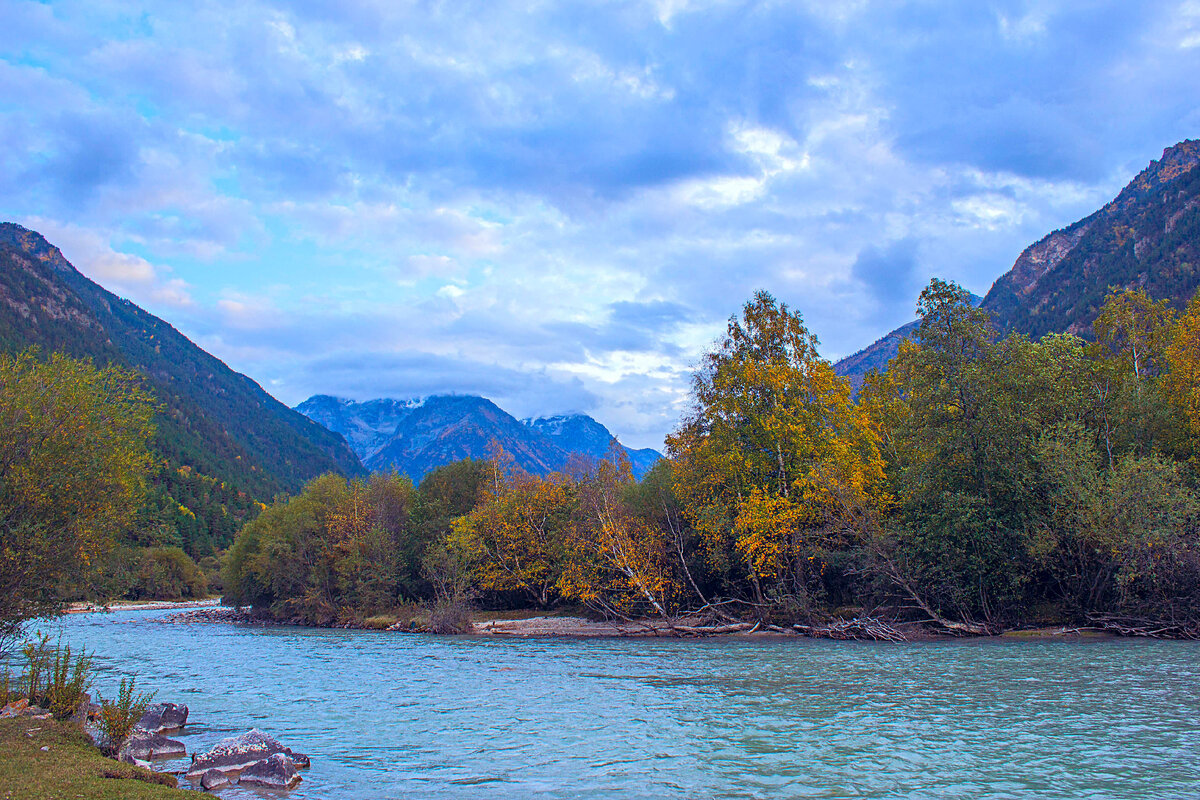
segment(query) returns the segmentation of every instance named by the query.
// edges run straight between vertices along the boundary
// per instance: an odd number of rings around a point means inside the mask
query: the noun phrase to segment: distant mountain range
[[[1091,327],[1109,291],[1142,287],[1155,299],[1166,298],[1179,309],[1200,289],[1200,168],[1200,140],[1187,140],[1167,149],[1100,210],[1040,240],[1022,252],[1010,270],[995,281],[980,306],[991,313],[999,333],[1023,333],[1035,339],[1052,332],[1070,332],[1086,338],[1091,336]],[[915,335],[919,323],[914,322],[898,328],[866,348],[834,364],[836,373],[848,377],[857,390],[869,369],[883,369],[898,350],[900,341]]]
[[[170,465],[217,477],[258,498],[267,499],[280,492],[295,492],[308,480],[328,470],[356,476],[364,470],[344,440],[274,399],[251,379],[228,368],[162,320],[106,290],[79,273],[56,248],[37,233],[12,223],[0,223],[0,350],[15,351],[38,345],[45,352],[57,351],[133,368],[144,374],[164,408],[157,420],[156,450]]]
[[[433,468],[464,458],[486,459],[492,455],[497,444],[524,470],[541,475],[564,468],[575,455],[596,459],[605,457],[614,438],[607,428],[583,414],[518,420],[484,397],[465,395],[439,395],[413,400],[381,399],[357,402],[319,394],[299,404],[295,410],[345,438],[366,468],[372,471],[397,470],[417,482]],[[663,456],[653,449],[633,450],[622,446],[636,476],[641,477]]]

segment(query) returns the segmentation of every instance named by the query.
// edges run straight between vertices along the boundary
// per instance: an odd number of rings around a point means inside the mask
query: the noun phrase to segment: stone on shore
[[[215,769],[209,769],[201,775],[200,783],[201,787],[206,790],[210,790],[229,785],[231,782],[228,776],[224,773]]]
[[[239,786],[255,786],[274,789],[290,789],[301,780],[292,759],[282,752],[273,753],[269,758],[254,763],[241,772],[239,779]]]
[[[182,704],[168,703],[157,703],[149,707],[135,727],[156,733],[183,728],[186,723],[188,712],[188,707]]]
[[[183,743],[166,737],[158,733],[136,727],[123,744],[120,751],[121,756],[120,760],[127,760],[123,757],[127,754],[136,761],[144,761],[152,758],[179,757],[186,755],[186,748]]]
[[[308,757],[285,748],[273,737],[257,729],[253,729],[247,733],[221,740],[207,753],[193,757],[193,763],[185,776],[194,781],[212,768],[225,773],[243,770],[276,754],[286,758],[293,767],[309,765]]]

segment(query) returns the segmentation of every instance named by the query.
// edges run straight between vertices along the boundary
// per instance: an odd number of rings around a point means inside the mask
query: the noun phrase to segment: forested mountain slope
[[[1200,288],[1200,168],[1200,140],[1187,140],[1165,150],[1162,157],[1137,175],[1112,202],[1085,218],[1045,237],[1022,252],[1011,269],[995,282],[980,306],[991,313],[999,334],[1022,333],[1036,339],[1050,332],[1071,332],[1088,338],[1097,313],[1111,289],[1144,288],[1152,298],[1167,299],[1178,309]],[[893,331],[866,348],[835,363],[837,373],[850,379],[856,390],[870,369],[884,369],[903,340],[916,334],[916,321]]]
[[[139,370],[164,407],[157,420],[156,449],[177,476],[179,467],[189,467],[188,484],[195,473],[212,476],[258,498],[269,499],[276,493],[297,491],[310,478],[327,471],[361,474],[362,466],[344,440],[277,401],[249,378],[234,371],[187,339],[168,323],[104,289],[81,274],[42,235],[9,222],[0,225],[0,349],[14,351],[34,346],[79,357],[92,357],[98,364],[115,363]]]

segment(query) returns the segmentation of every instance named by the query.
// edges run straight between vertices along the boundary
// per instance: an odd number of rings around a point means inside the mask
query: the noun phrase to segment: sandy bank
[[[114,603],[106,606],[89,603],[76,603],[67,608],[65,613],[89,613],[130,610],[166,610],[214,607],[220,605],[220,598],[209,598],[201,600],[171,601],[153,601]]]

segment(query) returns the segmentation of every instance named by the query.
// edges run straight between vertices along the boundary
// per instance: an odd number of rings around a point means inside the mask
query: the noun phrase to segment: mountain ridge
[[[1200,168],[1200,140],[1185,140],[1163,150],[1163,155],[1134,176],[1118,195],[1092,214],[1044,236],[1021,251],[1011,268],[996,279],[979,306],[991,313],[999,334],[1020,333],[1036,339],[1053,332],[1069,332],[1089,339],[1091,326],[1110,289],[1143,288],[1156,299],[1165,298],[1178,309],[1200,288]],[[914,321],[888,333],[867,347],[834,363],[835,372],[849,379],[856,392],[869,369],[883,369],[898,350],[900,341],[915,336],[919,323]]]
[[[347,443],[276,400],[250,378],[229,368],[165,321],[110,292],[81,273],[43,235],[14,223],[0,223],[0,350],[13,351],[35,346],[77,357],[90,357],[100,365],[111,363],[132,368],[144,375],[164,409],[158,416],[155,449],[171,463],[225,479],[257,497],[269,498],[278,492],[296,491],[308,480],[327,470],[360,475],[363,469]]]
[[[315,395],[296,406],[296,410],[344,437],[367,468],[373,471],[395,469],[418,481],[433,468],[464,458],[489,458],[498,445],[520,469],[540,475],[565,468],[575,455],[596,459],[604,458],[614,438],[607,428],[585,414],[570,414],[519,420],[488,399],[477,395],[446,394],[406,400],[383,398],[359,402],[327,395]],[[638,478],[663,456],[652,449],[635,450],[622,446]]]

